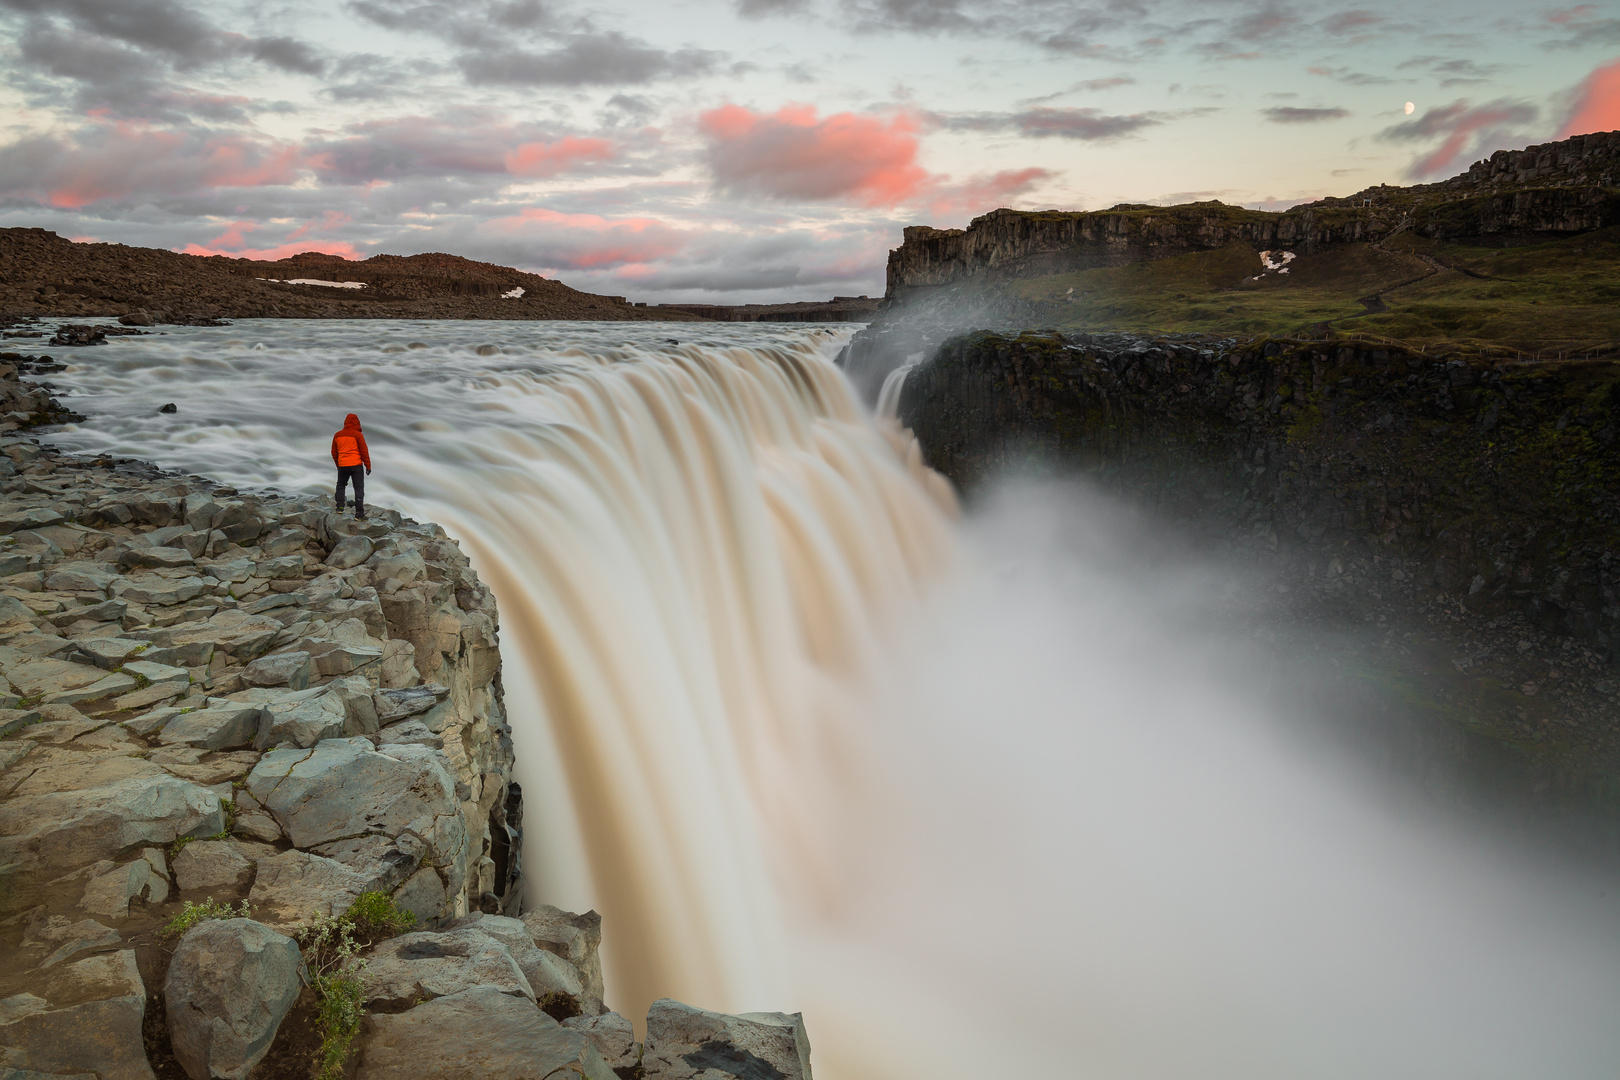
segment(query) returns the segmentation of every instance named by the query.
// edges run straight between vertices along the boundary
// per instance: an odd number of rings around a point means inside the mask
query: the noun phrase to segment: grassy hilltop
[[[1380,186],[1271,213],[1209,201],[1172,206],[1125,204],[1099,211],[991,211],[963,229],[906,228],[904,243],[889,255],[886,319],[922,318],[962,325],[1040,326],[1073,331],[1114,331],[1323,337],[1327,333],[1390,338],[1415,345],[1562,356],[1606,351],[1620,341],[1620,131],[1500,153],[1441,183],[1404,187]]]
[[[1325,322],[1333,331],[1372,334],[1418,344],[1473,341],[1529,352],[1585,352],[1620,341],[1620,228],[1612,227],[1567,237],[1537,238],[1510,246],[1484,238],[1433,240],[1407,232],[1382,243],[1348,243],[1296,254],[1284,273],[1265,270],[1252,245],[1238,240],[1221,248],[1128,265],[1022,278],[1007,284],[1009,296],[1024,301],[1056,329],[1112,329],[1289,335]]]

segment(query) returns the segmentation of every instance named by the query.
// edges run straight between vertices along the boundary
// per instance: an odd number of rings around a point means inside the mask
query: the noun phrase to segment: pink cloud
[[[566,214],[543,208],[526,208],[518,215],[487,221],[481,230],[498,237],[515,264],[561,269],[597,269],[646,263],[673,256],[685,248],[689,239],[685,232],[657,219],[641,218],[608,219],[594,214]]]
[[[991,175],[974,177],[959,185],[940,184],[930,193],[928,201],[930,212],[938,219],[957,219],[971,217],[997,207],[1004,206],[1053,176],[1047,169],[1031,167],[1019,170],[1004,170]]]
[[[915,196],[929,180],[929,174],[917,164],[919,119],[908,112],[897,113],[885,119],[840,112],[818,119],[814,106],[789,104],[771,115],[729,104],[701,114],[699,129],[709,141],[709,159],[716,178],[725,187],[783,198],[824,199],[848,198],[867,206],[893,206]]]
[[[201,135],[161,129],[133,121],[112,122],[93,116],[91,124],[67,137],[43,135],[12,144],[6,154],[14,168],[0,167],[0,195],[25,198],[68,210],[107,200],[175,196],[215,188],[240,188],[292,183],[297,178],[301,153],[295,145],[239,135]]]
[[[1439,137],[1441,143],[1415,160],[1406,172],[1410,178],[1423,179],[1446,175],[1462,170],[1471,158],[1511,144],[1523,147],[1528,139],[1517,129],[1536,120],[1537,111],[1532,105],[1502,99],[1475,108],[1463,99],[1446,106],[1428,110],[1419,118],[1392,126],[1379,135],[1388,141],[1427,142]]]
[[[614,145],[606,139],[569,136],[552,143],[538,142],[522,143],[505,156],[506,170],[514,175],[529,177],[550,177],[584,163],[593,163],[611,160],[616,152]]]
[[[68,239],[74,243],[101,243],[98,237],[90,236],[73,236]]]
[[[309,251],[339,256],[349,260],[359,260],[366,258],[348,242],[315,241],[285,243],[271,248],[233,250],[217,248],[193,243],[179,249],[179,253],[202,256],[219,256],[260,261],[276,261]]]
[[[1559,137],[1564,138],[1576,135],[1620,129],[1620,60],[1593,71],[1583,82],[1577,92],[1576,104]]]
[[[260,227],[255,223],[244,221],[232,222],[219,236],[208,242],[209,247],[234,249],[243,247],[245,243],[244,233],[255,231]]]

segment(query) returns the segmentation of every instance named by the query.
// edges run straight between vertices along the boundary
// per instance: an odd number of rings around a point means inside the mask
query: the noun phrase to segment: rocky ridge
[[[352,318],[661,320],[693,318],[683,313],[635,307],[623,298],[579,292],[554,279],[440,253],[407,256],[381,255],[358,261],[312,252],[273,262],[194,255],[114,244],[72,242],[44,229],[0,228],[0,314],[14,319],[43,316],[124,318],[133,325],[205,323],[224,318]],[[363,283],[363,289],[292,283],[297,280]]]
[[[503,702],[495,600],[444,530],[377,507],[368,522],[335,514],[329,498],[243,492],[134,461],[61,454],[26,433],[65,415],[46,389],[19,380],[50,365],[12,354],[0,377],[0,651],[0,939],[10,960],[0,977],[0,1072],[20,1079],[311,1076],[309,1033],[315,1014],[298,929],[379,894],[422,928],[379,943],[348,966],[361,981],[366,1015],[350,1074],[362,1077],[643,1077],[700,1080],[768,1076],[810,1079],[808,1039],[797,1015],[724,1016],[660,1001],[649,1017],[645,1044],[633,1040],[630,1022],[604,1007],[599,916],[521,907],[520,802]],[[176,943],[162,929],[186,904],[239,905],[195,924]]]

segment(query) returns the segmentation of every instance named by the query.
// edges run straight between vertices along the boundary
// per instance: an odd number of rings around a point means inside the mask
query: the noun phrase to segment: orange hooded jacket
[[[334,463],[340,467],[347,466],[364,465],[369,473],[371,466],[369,452],[357,414],[349,414],[341,431],[334,435],[331,447],[331,452]]]

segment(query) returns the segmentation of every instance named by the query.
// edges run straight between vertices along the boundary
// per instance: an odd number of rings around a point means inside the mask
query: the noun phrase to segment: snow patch
[[[256,280],[293,284],[309,285],[356,289],[368,287],[366,283],[351,281],[340,282],[318,279],[287,279],[260,278]]]
[[[519,286],[501,294],[501,298],[520,298],[524,295],[525,291],[523,287]]]

